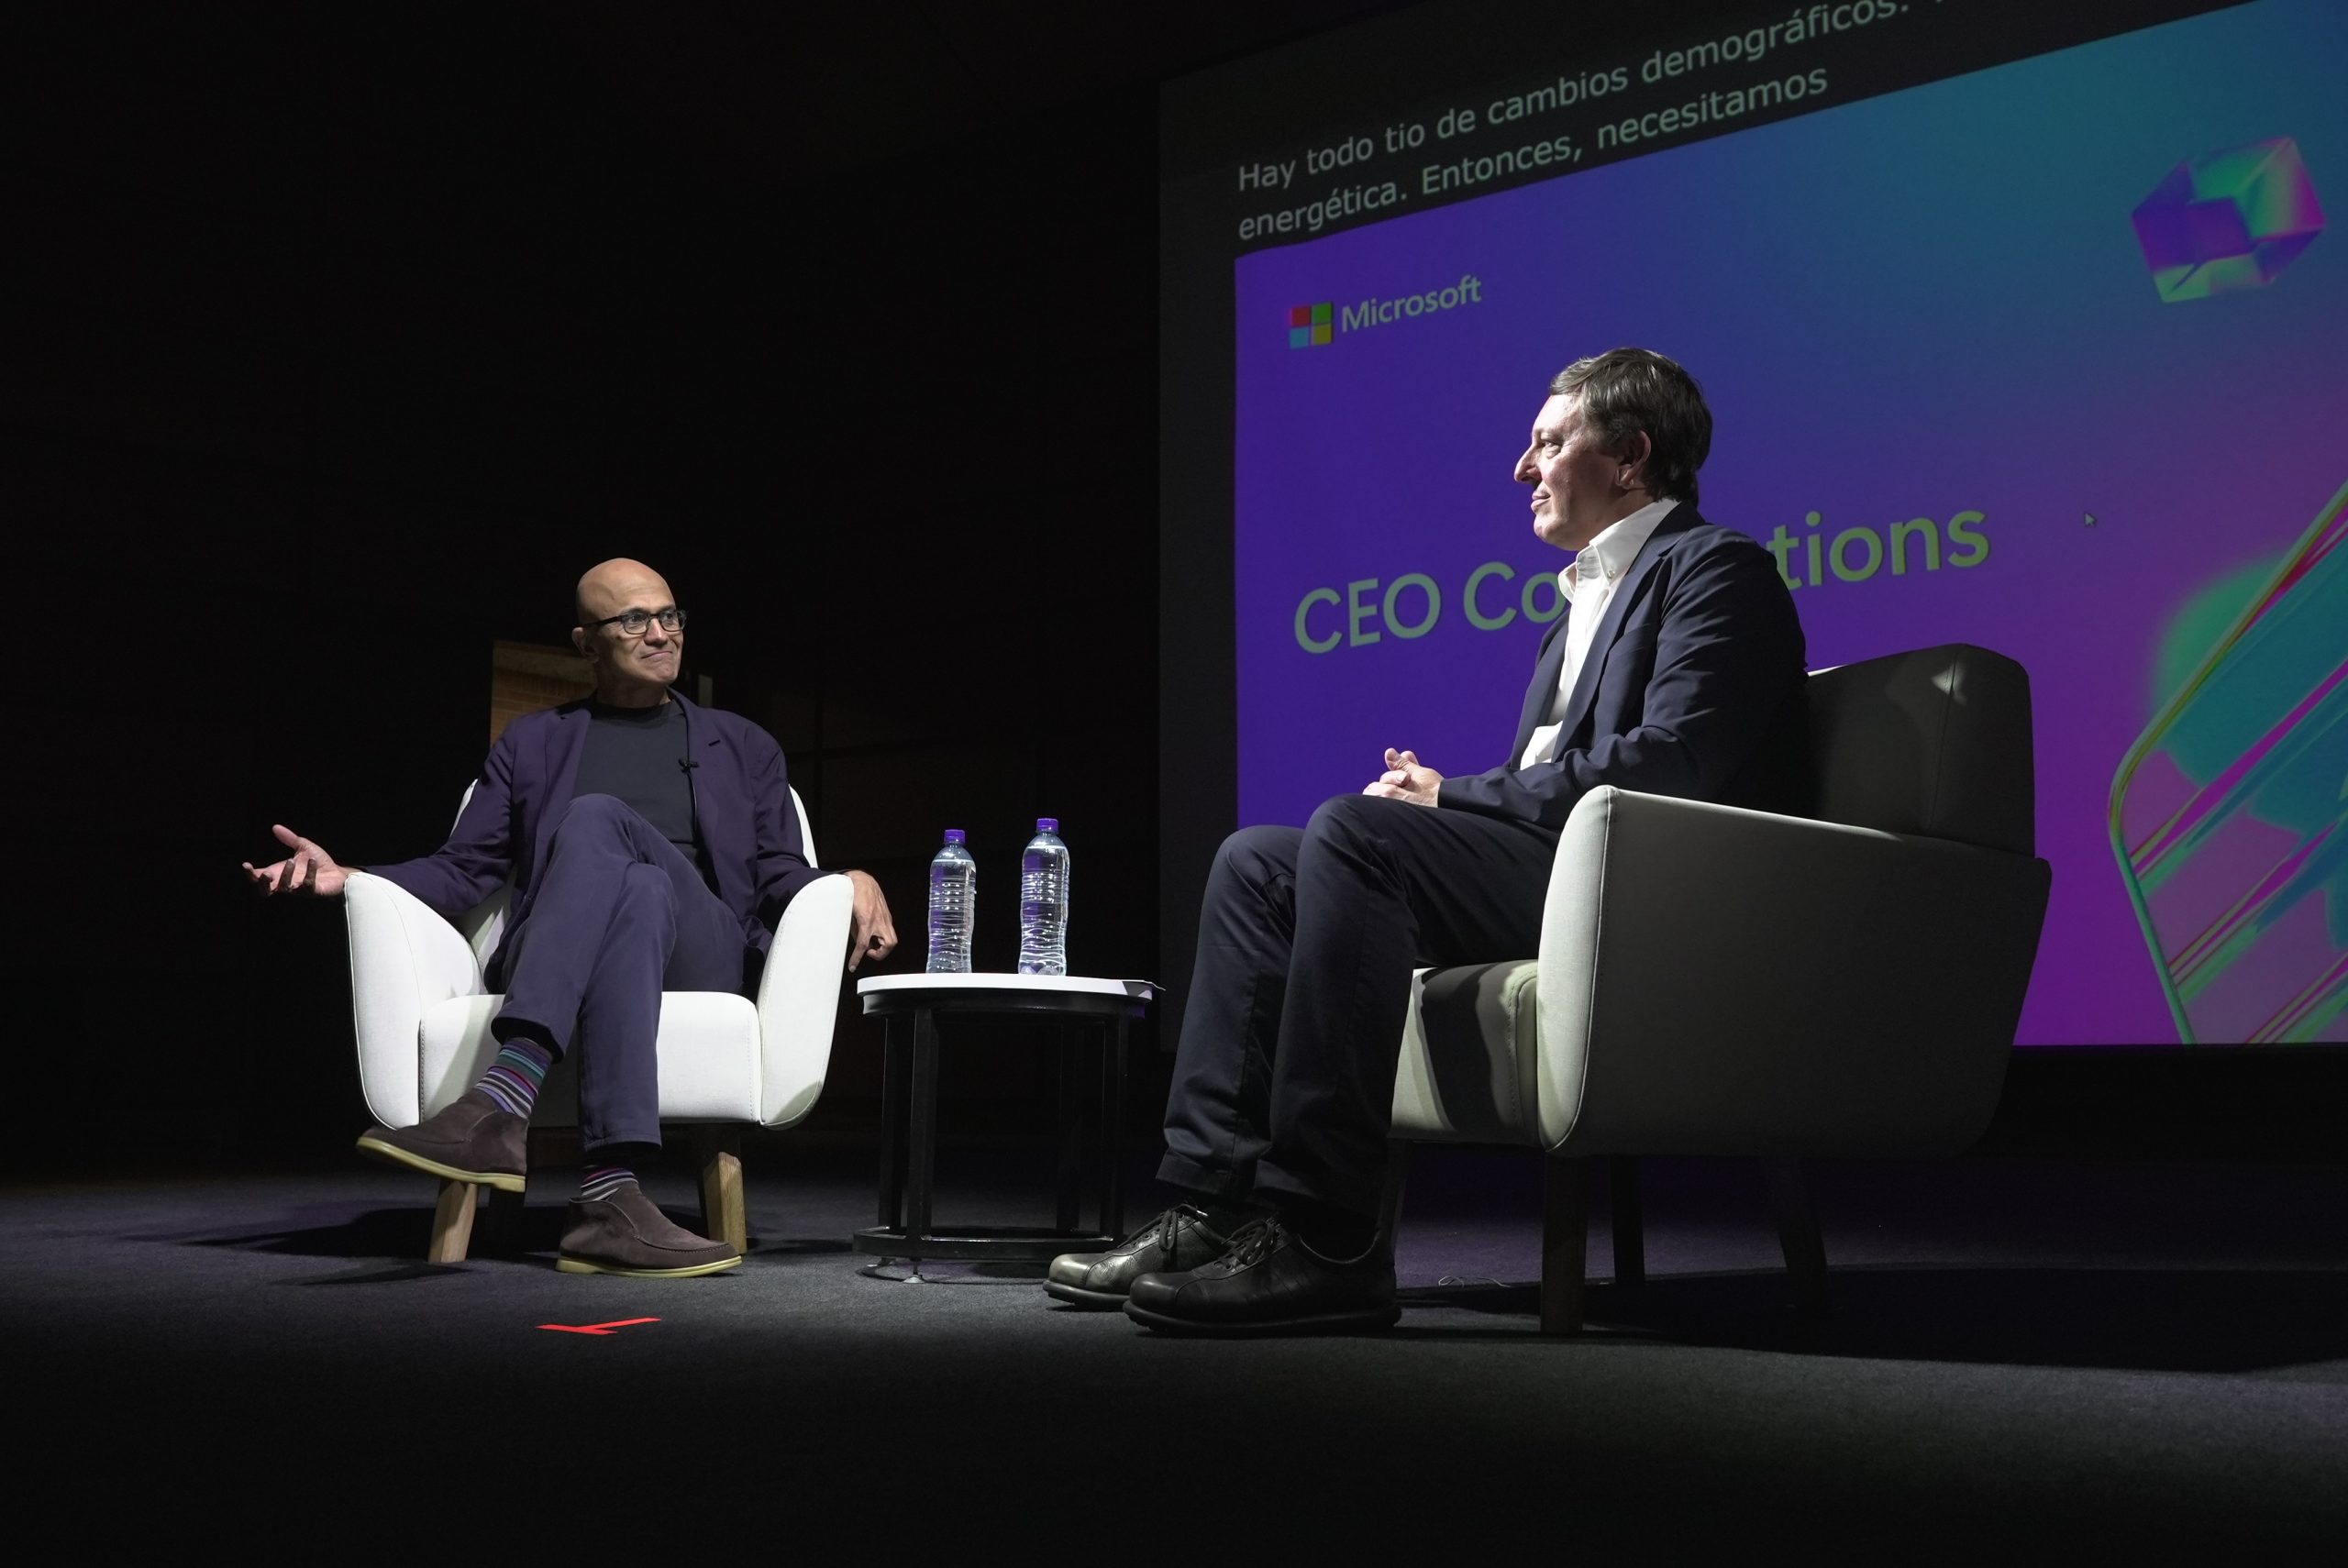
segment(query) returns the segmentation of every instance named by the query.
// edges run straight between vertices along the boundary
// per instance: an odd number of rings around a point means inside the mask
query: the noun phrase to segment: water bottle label
[[[974,865],[965,850],[952,845],[933,859],[930,877],[928,920],[929,949],[925,966],[927,972],[967,973],[971,969],[970,933],[974,897]]]

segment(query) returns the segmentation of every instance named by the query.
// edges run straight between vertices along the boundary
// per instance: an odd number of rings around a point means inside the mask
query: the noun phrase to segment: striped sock
[[[581,1180],[577,1200],[581,1202],[597,1201],[607,1198],[622,1186],[635,1184],[637,1179],[634,1170],[627,1165],[607,1165],[591,1161],[583,1167]]]
[[[517,1035],[502,1043],[499,1054],[476,1087],[505,1111],[526,1119],[530,1113],[546,1074],[554,1058],[553,1050],[526,1037]]]

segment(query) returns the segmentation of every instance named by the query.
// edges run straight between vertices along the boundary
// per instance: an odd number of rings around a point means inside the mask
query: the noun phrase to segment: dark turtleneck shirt
[[[572,798],[598,793],[610,795],[624,802],[679,848],[709,879],[709,871],[696,833],[691,771],[686,767],[690,730],[679,704],[669,701],[649,708],[617,708],[590,700],[592,721],[577,771]]]

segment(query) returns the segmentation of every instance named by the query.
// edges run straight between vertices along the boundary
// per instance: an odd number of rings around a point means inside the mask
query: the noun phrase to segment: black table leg
[[[1609,1168],[1615,1285],[1623,1289],[1644,1285],[1643,1211],[1639,1165],[1636,1156],[1609,1156]]]
[[[910,1264],[910,1279],[922,1279],[922,1263],[932,1260],[1042,1262],[1070,1251],[1092,1252],[1113,1244],[1124,1229],[1124,1122],[1129,1083],[1130,1017],[1140,1009],[1076,998],[1038,1004],[1024,998],[1007,1003],[943,989],[879,1002],[868,996],[867,1016],[884,1021],[880,1222],[851,1236],[853,1251]],[[941,1011],[1018,1015],[1058,1032],[1059,1121],[1056,1142],[1055,1221],[1050,1227],[947,1224],[941,1232],[936,1211],[943,1044]],[[1085,1052],[1097,1046],[1102,1054],[1099,1218],[1098,1226],[1082,1225],[1092,1088]]]
[[[880,1133],[880,1176],[879,1211],[879,1225],[892,1229],[903,1224],[903,1140],[900,1131],[906,1118],[908,1052],[903,1033],[909,1021],[893,1014],[885,1021],[884,1036],[883,1095]]]
[[[1103,1025],[1102,1110],[1101,1140],[1103,1166],[1101,1194],[1100,1230],[1108,1236],[1122,1236],[1124,1230],[1124,1173],[1123,1161],[1127,1034],[1127,1021],[1122,1016]]]
[[[917,1242],[927,1238],[931,1228],[936,1127],[936,1099],[938,1057],[937,1035],[933,1010],[923,1008],[914,1013],[909,1170],[904,1231],[909,1258],[918,1261]]]
[[[1797,1308],[1809,1313],[1823,1310],[1827,1304],[1827,1264],[1818,1220],[1802,1171],[1802,1162],[1794,1156],[1763,1159],[1772,1205],[1791,1280]]]
[[[1059,1111],[1061,1129],[1056,1187],[1056,1228],[1064,1232],[1073,1232],[1077,1224],[1081,1171],[1082,1099],[1078,1084],[1077,1043],[1069,1029],[1058,1030]]]

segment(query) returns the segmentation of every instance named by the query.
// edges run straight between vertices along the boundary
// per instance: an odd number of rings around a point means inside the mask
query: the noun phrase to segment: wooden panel
[[[590,694],[594,688],[584,661],[570,648],[501,641],[493,642],[489,741],[493,746],[507,723],[526,713],[567,702]]]

